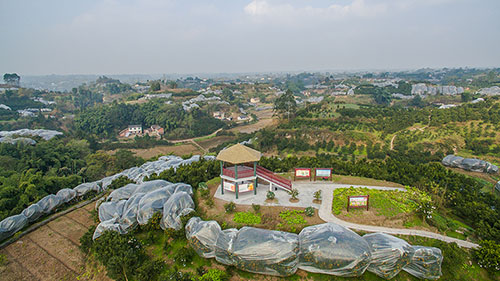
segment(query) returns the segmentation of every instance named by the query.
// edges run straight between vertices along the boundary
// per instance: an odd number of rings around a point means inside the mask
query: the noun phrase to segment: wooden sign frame
[[[329,179],[327,180],[333,181],[333,173],[332,168],[315,168],[314,171],[314,181],[318,180],[316,179],[318,178],[317,173],[318,170],[328,170],[330,171],[330,175],[328,177],[322,176],[318,177],[320,178],[325,179]]]
[[[309,178],[309,180],[311,180],[311,176],[312,176],[311,172],[311,168],[295,168],[294,173],[294,181],[298,178]],[[305,176],[297,175],[297,173],[298,171],[308,171],[309,176]]]
[[[357,195],[355,196],[348,196],[347,205],[347,210],[349,213],[349,209],[352,208],[356,209],[357,208],[362,208],[366,207],[366,211],[367,210],[369,210],[369,195]],[[365,205],[355,206],[351,206],[351,198],[366,198],[366,206]]]

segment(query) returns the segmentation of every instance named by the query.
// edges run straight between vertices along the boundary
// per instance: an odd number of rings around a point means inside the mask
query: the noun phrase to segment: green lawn
[[[417,205],[416,198],[428,196],[415,190],[415,192],[397,191],[399,190],[386,191],[357,187],[352,187],[350,188],[339,188],[334,190],[333,197],[332,210],[333,214],[339,215],[342,210],[346,209],[346,204],[348,196],[361,195],[369,195],[369,206],[377,211],[377,214],[389,218],[393,217],[401,213],[409,213],[415,211]]]

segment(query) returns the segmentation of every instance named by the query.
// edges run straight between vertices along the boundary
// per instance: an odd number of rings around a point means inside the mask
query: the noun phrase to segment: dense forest
[[[143,104],[135,104],[115,103],[108,105],[102,105],[95,107],[86,109],[75,117],[74,123],[75,129],[79,131],[85,135],[92,134],[99,136],[100,138],[105,137],[111,138],[117,135],[119,131],[125,129],[128,125],[139,124],[145,127],[153,125],[159,125],[165,129],[165,137],[169,139],[186,138],[207,135],[222,127],[224,123],[217,119],[213,118],[203,111],[196,108],[190,111],[186,111],[179,105],[172,105],[166,104],[160,101],[153,101]]]
[[[53,194],[64,188],[72,188],[82,182],[97,180],[130,167],[142,164],[143,160],[134,156],[131,152],[122,150],[112,155],[101,152],[92,152],[87,141],[56,137],[48,141],[37,139],[38,143],[34,146],[21,143],[14,145],[0,142],[0,221],[8,216],[17,214],[32,203],[37,201],[49,194]]]

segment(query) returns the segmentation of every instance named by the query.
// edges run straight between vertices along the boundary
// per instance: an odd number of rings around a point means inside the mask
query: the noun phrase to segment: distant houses
[[[142,125],[130,125],[125,129],[121,131],[120,130],[119,137],[126,138],[128,138],[138,136],[143,136],[148,135],[148,136],[160,138],[164,133],[164,129],[161,127],[157,125],[153,125],[149,128],[143,129]]]
[[[248,116],[244,115],[241,115],[237,117],[238,121],[246,121],[250,119]]]
[[[257,98],[252,98],[250,99],[250,103],[251,103],[255,104],[260,103],[260,98],[256,97]]]
[[[221,120],[232,121],[233,119],[231,115],[229,114],[226,115],[226,113],[220,111],[217,111],[213,112],[212,116],[217,119]]]

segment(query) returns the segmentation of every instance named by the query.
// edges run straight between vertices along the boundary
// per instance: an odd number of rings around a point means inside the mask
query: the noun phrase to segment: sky
[[[223,73],[302,71],[387,70],[452,67],[500,67],[500,0],[494,0],[279,0],[88,0],[0,0],[0,73],[13,72],[23,75],[71,74],[116,74]]]

